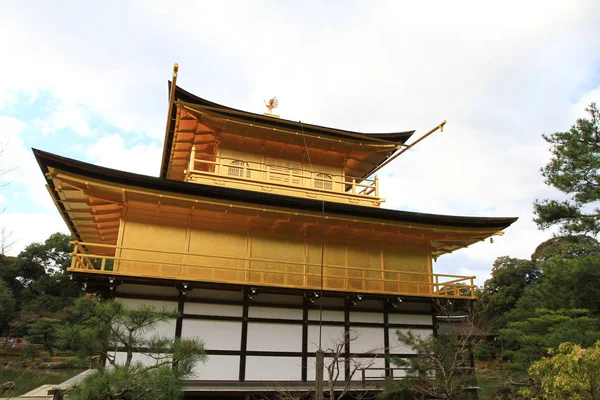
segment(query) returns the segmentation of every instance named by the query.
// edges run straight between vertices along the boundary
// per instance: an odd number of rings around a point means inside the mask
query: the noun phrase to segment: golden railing
[[[242,180],[257,181],[262,183],[288,186],[362,196],[366,196],[379,199],[378,177],[365,179],[342,175],[337,175],[322,171],[311,171],[298,167],[277,165],[246,160],[215,156],[207,154],[197,153],[192,149],[190,160],[187,171],[188,174],[207,174]]]
[[[474,276],[449,275],[404,271],[400,269],[378,269],[336,265],[286,261],[257,258],[245,258],[155,250],[82,242],[74,242],[72,261],[69,271],[103,274],[114,276],[134,276],[192,281],[295,288],[316,290],[320,289],[322,272],[323,290],[330,291],[435,297],[474,298]]]

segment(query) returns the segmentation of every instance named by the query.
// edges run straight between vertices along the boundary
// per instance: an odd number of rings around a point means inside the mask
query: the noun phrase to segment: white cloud
[[[162,149],[154,144],[137,144],[131,147],[127,146],[122,136],[117,134],[111,134],[102,137],[92,145],[84,149],[86,157],[92,162],[105,167],[142,174],[154,176],[158,176],[162,153]]]
[[[59,232],[70,234],[58,212],[52,213],[42,213],[38,212],[18,213],[5,212],[1,217],[2,223],[2,227],[6,229],[6,234],[11,233],[10,240],[14,243],[8,252],[8,255],[16,255],[21,251],[29,244],[35,242],[44,242],[52,233]]]
[[[4,152],[0,155],[0,161],[1,169],[10,170],[10,172],[0,177],[0,184],[6,185],[1,188],[3,192],[9,191],[13,191],[17,185],[33,200],[35,204],[45,210],[51,211],[55,209],[54,205],[46,190],[44,177],[39,168],[33,154],[25,143],[24,139],[19,135],[26,126],[25,123],[15,118],[10,117],[0,116],[0,144],[6,144]],[[8,207],[10,211],[10,205]]]
[[[89,113],[84,110],[82,106],[75,104],[67,104],[63,101],[60,101],[60,103],[52,114],[42,119],[37,119],[33,122],[38,126],[40,131],[45,135],[53,133],[60,129],[69,128],[77,134],[83,136],[88,136],[91,134],[91,130],[89,126]]]
[[[15,118],[0,116],[0,145],[4,150],[0,156],[0,170],[10,171],[0,177],[0,191],[4,192],[0,196],[0,228],[5,230],[5,234],[10,234],[10,242],[14,242],[7,254],[16,255],[28,244],[34,241],[43,241],[52,233],[59,231],[67,231],[64,223],[55,208],[46,190],[43,175],[40,171],[30,150],[26,148],[24,141],[19,135],[26,127],[25,123]],[[27,197],[36,206],[35,210],[15,212],[16,204],[9,202],[8,198],[16,199],[13,192],[18,189],[18,197]]]

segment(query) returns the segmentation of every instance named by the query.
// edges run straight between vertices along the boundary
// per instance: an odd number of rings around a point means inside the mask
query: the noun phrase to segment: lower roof
[[[74,173],[81,176],[108,181],[112,183],[177,194],[245,203],[278,207],[315,212],[320,212],[324,210],[328,213],[388,221],[460,228],[478,228],[488,230],[500,231],[508,227],[518,219],[513,217],[473,217],[432,214],[368,207],[286,196],[208,185],[171,180],[133,173],[107,168],[42,151],[33,148],[34,154],[40,167],[45,174],[49,172],[50,167],[63,171]],[[47,177],[50,189],[54,190],[52,181]]]

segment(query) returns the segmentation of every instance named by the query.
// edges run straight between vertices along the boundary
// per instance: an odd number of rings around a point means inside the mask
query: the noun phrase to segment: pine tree
[[[586,110],[589,114],[589,119],[578,119],[568,132],[559,132],[542,136],[551,146],[552,159],[542,170],[542,174],[546,179],[546,183],[566,194],[570,198],[562,201],[552,199],[536,200],[534,204],[535,221],[542,230],[557,225],[563,234],[571,234],[584,233],[596,235],[600,232],[600,209],[593,204],[600,200],[600,112],[593,102]]]
[[[190,376],[196,363],[206,361],[203,342],[198,339],[176,339],[152,334],[157,325],[178,317],[178,312],[143,305],[135,309],[129,309],[118,301],[112,300],[103,301],[97,296],[79,298],[72,309],[74,319],[74,323],[65,327],[61,333],[62,343],[77,351],[82,357],[98,353],[107,366],[101,366],[96,374],[91,375],[68,392],[68,398],[72,400],[95,399],[99,400],[112,399],[128,400],[133,399],[147,399],[154,400],[181,398],[181,381]],[[134,360],[137,354],[151,362],[140,363]],[[117,354],[124,354],[124,361],[119,358]]]

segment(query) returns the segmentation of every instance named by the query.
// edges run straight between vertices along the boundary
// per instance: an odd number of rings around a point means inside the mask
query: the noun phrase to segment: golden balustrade
[[[310,171],[306,169],[225,157],[199,153],[192,150],[186,176],[187,178],[205,175],[212,177],[217,176],[228,179],[257,182],[259,184],[277,185],[308,189],[326,193],[330,192],[347,195],[368,197],[374,200],[379,199],[378,177],[365,179],[343,175],[338,175],[325,171]]]
[[[322,277],[324,290],[328,291],[433,297],[458,298],[474,298],[474,276],[465,276],[405,271],[398,269],[369,268],[300,262],[296,262],[247,257],[247,258],[156,250],[83,242],[74,242],[74,251],[71,265],[67,271],[115,276],[123,276],[234,284],[293,288],[298,289],[319,290]]]

